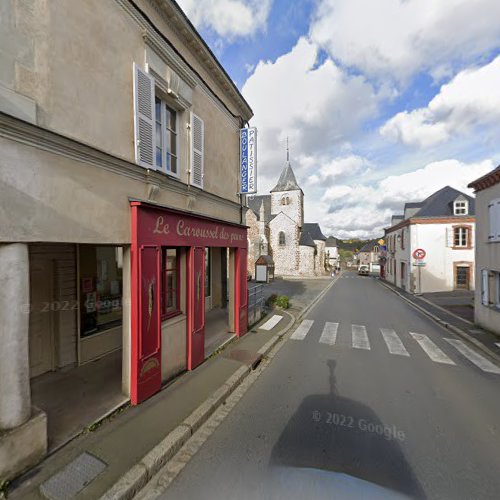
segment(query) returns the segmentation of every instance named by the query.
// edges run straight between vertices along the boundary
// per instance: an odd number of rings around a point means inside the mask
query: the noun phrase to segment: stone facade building
[[[318,223],[304,223],[304,194],[297,182],[288,157],[276,186],[267,195],[253,196],[248,199],[248,208],[246,216],[246,223],[249,228],[248,233],[248,244],[249,248],[248,261],[248,272],[255,276],[255,261],[262,255],[270,255],[275,263],[275,276],[320,276],[325,274],[325,246],[326,238],[323,234]]]

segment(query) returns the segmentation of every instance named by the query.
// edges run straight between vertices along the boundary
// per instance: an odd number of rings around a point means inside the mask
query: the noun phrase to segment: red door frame
[[[192,370],[201,364],[205,358],[205,337],[204,333],[205,321],[205,247],[190,247],[187,258],[187,289],[188,307],[187,356],[187,369]]]
[[[151,301],[145,306],[141,293],[142,268],[141,263],[141,253],[143,248],[155,248],[158,255],[156,265],[156,282],[160,284],[161,268],[161,246],[188,248],[186,263],[187,363],[188,369],[193,369],[204,361],[204,247],[232,248],[236,250],[234,276],[234,302],[235,332],[239,337],[247,332],[247,284],[246,277],[247,261],[247,227],[238,224],[230,223],[140,201],[131,201],[132,240],[131,245],[131,352],[130,388],[131,401],[135,406],[161,389],[161,314],[159,305],[160,297],[155,295],[156,300]],[[146,332],[156,338],[156,344],[151,337],[147,339],[148,345],[156,345],[154,353],[146,353],[141,357],[141,335],[145,334],[142,327],[144,315],[149,313],[152,303],[158,319],[153,331]],[[197,278],[195,266],[195,255],[197,251],[202,253],[201,275]],[[197,311],[195,301],[196,279],[200,280],[199,284],[202,301]]]

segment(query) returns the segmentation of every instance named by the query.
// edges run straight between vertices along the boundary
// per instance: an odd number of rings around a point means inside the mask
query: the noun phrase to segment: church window
[[[288,196],[283,196],[281,199],[281,204],[283,205],[287,205],[291,202],[290,201]]]
[[[285,237],[285,233],[281,231],[280,233],[279,231],[279,245],[285,245],[286,241]]]

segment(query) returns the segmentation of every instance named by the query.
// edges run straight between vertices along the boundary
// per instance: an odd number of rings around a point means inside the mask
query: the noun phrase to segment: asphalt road
[[[166,499],[252,499],[381,498],[500,499],[500,374],[483,370],[500,371],[480,358],[474,358],[479,367],[458,350],[464,347],[454,335],[443,330],[384,287],[375,278],[344,274],[286,342],[266,369],[162,495]]]

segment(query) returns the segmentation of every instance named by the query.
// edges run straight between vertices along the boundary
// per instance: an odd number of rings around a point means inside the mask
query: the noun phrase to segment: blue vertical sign
[[[255,127],[240,129],[240,160],[241,194],[249,194],[257,192],[256,174],[257,170],[257,131]]]

